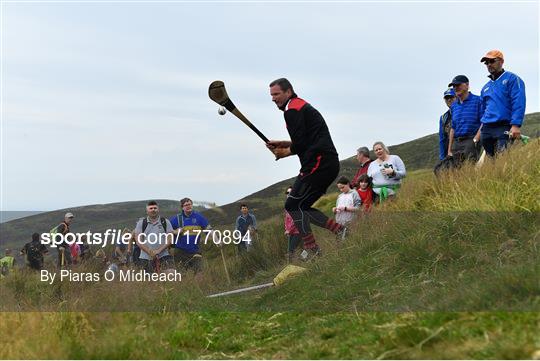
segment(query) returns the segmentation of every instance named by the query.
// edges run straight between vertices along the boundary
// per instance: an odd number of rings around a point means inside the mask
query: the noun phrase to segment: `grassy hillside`
[[[239,201],[244,201],[252,206],[257,212],[258,219],[267,219],[279,211],[283,204],[283,194],[287,187],[294,182],[294,178],[290,178],[274,184],[259,191],[245,197],[242,200],[211,210],[207,213],[210,218],[215,219],[214,223],[219,224],[224,224],[230,222],[231,214],[237,213]],[[418,170],[427,169],[431,170],[438,160],[438,134],[431,134],[418,139],[397,145],[389,146],[390,153],[399,155],[404,162],[409,172]],[[540,136],[540,113],[532,113],[526,115],[524,125],[522,128],[522,133],[536,138]],[[340,174],[352,178],[358,169],[358,164],[354,155],[341,161],[341,170]],[[335,185],[330,185],[330,191],[334,191]],[[372,144],[364,144],[370,148]],[[355,154],[355,149],[350,151]],[[373,153],[370,157],[374,158]]]
[[[4,313],[0,331],[3,335],[0,357],[7,358],[369,358],[480,358],[488,359],[531,358],[540,348],[540,283],[538,278],[540,261],[540,226],[539,211],[540,141],[535,141],[527,146],[517,146],[494,162],[488,161],[479,171],[472,167],[449,173],[437,181],[429,171],[414,172],[405,182],[396,201],[379,207],[368,217],[360,219],[343,245],[336,247],[334,238],[325,231],[317,231],[326,256],[304,266],[309,271],[280,287],[219,299],[206,299],[206,294],[231,288],[267,282],[284,266],[284,242],[281,220],[277,217],[266,221],[258,248],[246,257],[235,257],[233,247],[224,247],[233,285],[227,286],[220,258],[206,260],[204,278],[198,281],[188,274],[180,284],[58,283],[48,286],[30,274],[17,274],[0,283],[0,292],[3,296],[2,310],[94,311],[101,310],[144,311],[136,313],[82,312],[54,313]],[[325,206],[333,201],[330,195],[320,203]]]
[[[135,201],[70,208],[77,216],[72,228],[75,232],[91,230],[100,231],[110,228],[117,228],[132,227],[135,221],[144,214],[145,201]],[[255,213],[260,221],[268,219],[275,215],[280,213],[283,203],[283,194],[287,186],[293,183],[294,177],[272,185],[237,201],[212,209],[202,211],[214,226],[232,226],[239,211],[240,202],[246,202]],[[63,215],[69,209],[63,209],[11,221],[0,224],[1,246],[18,248],[28,241],[33,232],[46,232],[62,220]],[[389,147],[392,154],[397,154],[403,159],[409,171],[424,169],[431,169],[438,159],[438,137],[435,133],[409,142]],[[527,114],[522,133],[537,137],[540,133],[540,113]],[[357,169],[357,162],[354,156],[341,161],[341,174],[350,177],[354,175]],[[168,200],[160,200],[161,213],[166,216],[170,216],[178,212],[178,201]],[[330,191],[335,190],[332,184]]]

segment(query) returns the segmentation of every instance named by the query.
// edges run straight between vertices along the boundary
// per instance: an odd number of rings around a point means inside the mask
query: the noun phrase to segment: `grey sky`
[[[539,111],[539,69],[538,3],[329,3],[22,3],[3,3],[2,26],[2,210],[47,210],[79,205],[156,198],[180,199],[185,196],[224,204],[298,173],[297,157],[275,162],[260,140],[233,115],[218,116],[216,106],[207,97],[208,84],[215,79],[223,80],[236,106],[271,139],[287,139],[282,114],[269,99],[268,83],[278,77],[289,77],[300,97],[313,104],[325,116],[341,159],[353,155],[357,147],[381,140],[390,145],[407,141],[436,131],[438,116],[445,111],[441,95],[454,75],[466,74],[476,95],[487,80],[485,66],[478,61],[485,52],[496,47],[505,53],[505,68],[516,73],[525,81],[527,92],[527,112]]]

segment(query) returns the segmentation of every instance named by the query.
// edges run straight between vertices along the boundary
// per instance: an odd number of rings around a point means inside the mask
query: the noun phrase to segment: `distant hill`
[[[72,228],[74,232],[85,232],[90,229],[96,232],[103,231],[109,228],[115,228],[133,227],[136,220],[144,215],[145,201],[133,201],[116,203],[92,205],[59,210],[51,212],[46,212],[0,224],[0,244],[4,247],[18,247],[28,240],[33,232],[44,232],[48,231],[62,220],[65,212],[70,211],[74,213],[76,217]],[[239,205],[245,202],[255,214],[260,222],[280,213],[283,206],[284,192],[287,186],[293,183],[293,177],[274,184],[234,202],[211,209],[199,208],[214,227],[232,227],[239,212]],[[432,134],[415,140],[389,147],[390,153],[399,155],[403,159],[408,171],[432,168],[438,158],[438,134]],[[536,138],[540,135],[540,112],[526,115],[525,124],[522,129],[522,133]],[[357,168],[357,162],[354,155],[341,161],[341,174],[352,178]],[[161,215],[170,216],[178,212],[179,205],[177,200],[159,200]]]
[[[22,218],[33,215],[38,214],[43,212],[41,211],[0,211],[0,223],[2,223],[10,221],[16,219]]]
[[[93,231],[102,231],[108,228],[115,228],[134,227],[136,220],[145,214],[146,199],[141,201],[136,201],[106,204],[100,204],[64,209],[48,212],[44,212],[36,215],[14,220],[0,224],[1,243],[3,247],[11,247],[20,246],[31,239],[31,234],[35,232],[39,233],[48,231],[62,221],[65,213],[68,211],[74,213],[75,217],[72,228],[73,232],[85,232],[90,229]],[[179,202],[176,200],[157,200],[160,206],[161,213],[168,216],[176,213],[179,208]]]

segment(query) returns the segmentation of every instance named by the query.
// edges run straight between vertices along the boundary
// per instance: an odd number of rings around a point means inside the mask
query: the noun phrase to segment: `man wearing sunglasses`
[[[481,95],[482,101],[485,108],[485,112],[482,118],[481,138],[484,149],[488,155],[493,157],[496,153],[504,150],[507,146],[509,139],[519,139],[521,135],[520,127],[523,123],[524,118],[526,101],[525,92],[525,86],[523,80],[516,75],[516,74],[503,70],[504,56],[502,52],[498,50],[491,50],[481,59],[490,74],[488,83],[482,88]]]

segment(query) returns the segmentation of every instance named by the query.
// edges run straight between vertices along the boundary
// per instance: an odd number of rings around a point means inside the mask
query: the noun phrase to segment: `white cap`
[[[73,213],[69,212],[67,212],[64,217],[65,218],[74,218],[74,217]]]

